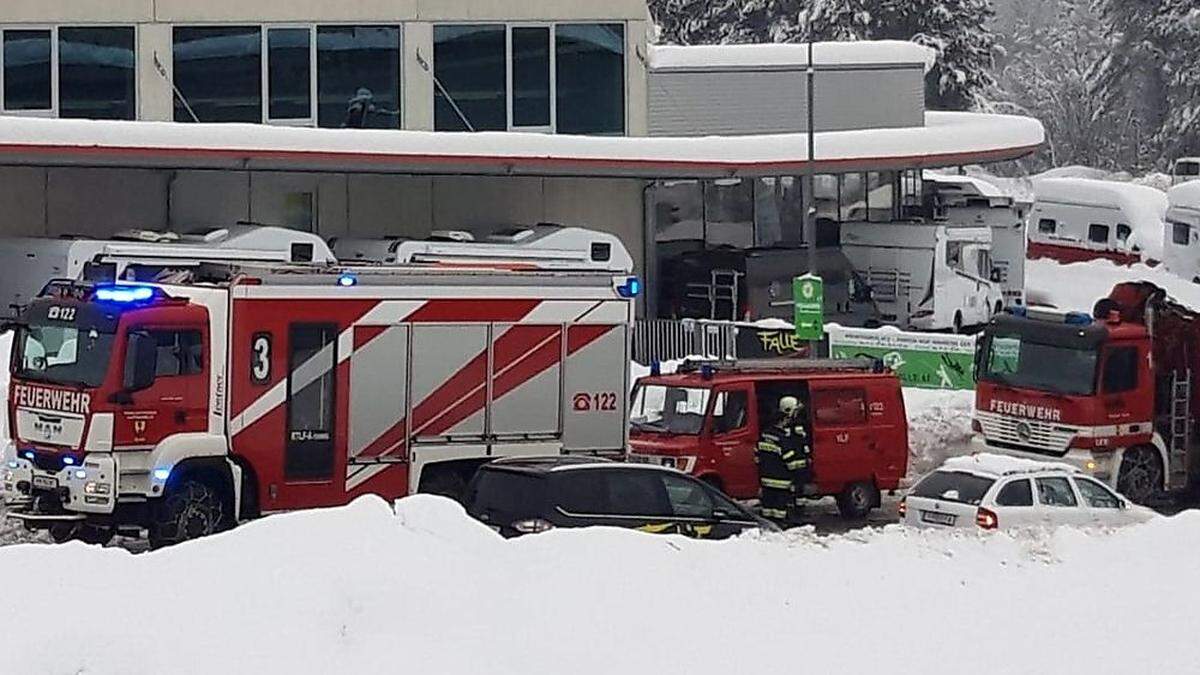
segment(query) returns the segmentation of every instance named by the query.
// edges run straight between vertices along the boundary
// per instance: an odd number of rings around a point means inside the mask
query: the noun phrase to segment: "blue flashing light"
[[[357,285],[358,281],[356,275],[349,273],[343,273],[337,280],[338,285],[344,287],[351,287]]]
[[[23,457],[31,461],[35,459],[35,452],[31,450],[27,450],[22,453]]]
[[[8,467],[11,469],[15,469],[18,468],[19,464],[17,460],[10,460],[8,463]]]
[[[1085,326],[1093,324],[1093,318],[1085,313],[1077,312],[1069,312],[1064,319],[1064,323],[1070,325]]]
[[[75,459],[73,457],[67,456],[63,458],[63,462],[64,464],[69,466],[74,464],[75,463]]]
[[[125,304],[148,301],[154,296],[154,290],[151,286],[129,285],[98,287],[95,291],[95,297],[97,301],[120,303]]]
[[[73,472],[75,479],[82,480],[87,478],[87,473],[84,469],[79,469]]]
[[[617,291],[620,296],[624,298],[635,298],[640,295],[642,288],[641,280],[637,277],[628,277],[623,285],[617,286]]]
[[[161,481],[166,481],[170,474],[171,469],[167,468],[158,468],[153,471],[153,476],[156,480]]]

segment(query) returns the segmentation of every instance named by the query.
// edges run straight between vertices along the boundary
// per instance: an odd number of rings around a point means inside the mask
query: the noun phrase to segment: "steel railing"
[[[710,358],[737,358],[737,325],[726,321],[657,319],[653,320],[638,320],[633,327],[633,357],[638,363],[649,364],[655,361],[679,360],[691,356]]]

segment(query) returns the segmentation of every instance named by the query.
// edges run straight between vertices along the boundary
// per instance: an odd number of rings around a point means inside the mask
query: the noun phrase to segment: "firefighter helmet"
[[[792,415],[797,411],[800,406],[800,402],[796,397],[790,396],[784,396],[779,401],[779,411],[781,415],[788,416]]]

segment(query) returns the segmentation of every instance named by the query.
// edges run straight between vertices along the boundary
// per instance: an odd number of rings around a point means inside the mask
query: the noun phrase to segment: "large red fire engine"
[[[1194,374],[1200,371],[1200,315],[1169,300],[1163,290],[1147,282],[1118,284],[1108,297],[1098,302],[1092,316],[1078,313],[1059,314],[1031,309],[992,320],[981,337],[977,362],[978,381],[974,426],[979,435],[977,442],[995,451],[1035,458],[1056,457],[1079,466],[1141,504],[1163,493],[1182,490],[1196,484],[1200,469],[1195,422],[1200,411],[1200,397],[1193,388]]]
[[[13,446],[5,460],[3,487],[10,514],[33,528],[49,528],[54,538],[108,539],[116,529],[146,528],[154,546],[199,536],[264,513],[341,504],[368,492],[391,498],[417,491],[457,493],[477,466],[495,456],[623,452],[626,436],[628,331],[639,281],[609,272],[418,266],[351,269],[310,265],[247,267],[204,265],[165,284],[55,282],[23,312],[14,341],[9,412]]]

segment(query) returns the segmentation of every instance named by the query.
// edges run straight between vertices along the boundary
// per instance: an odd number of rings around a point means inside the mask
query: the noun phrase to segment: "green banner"
[[[904,386],[935,389],[974,389],[974,365],[975,337],[968,336],[922,333],[906,333],[892,328],[872,329],[856,329],[830,325],[828,329],[831,357],[838,358],[870,357],[880,359],[900,377]]]
[[[795,334],[796,340],[809,341],[818,341],[824,338],[823,290],[823,282],[821,278],[813,275],[805,275],[793,278],[794,320]]]

